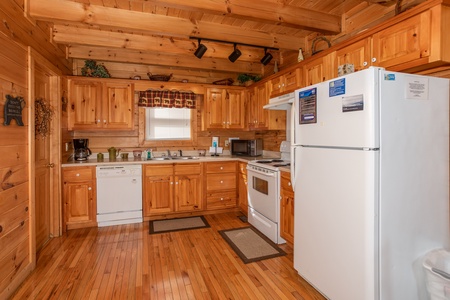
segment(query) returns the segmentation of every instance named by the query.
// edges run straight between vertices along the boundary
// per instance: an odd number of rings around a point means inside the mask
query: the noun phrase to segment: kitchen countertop
[[[274,159],[274,157],[256,157],[234,156],[210,156],[198,157],[198,159],[189,159],[183,160],[179,159],[173,160],[150,160],[143,158],[137,159],[131,158],[123,160],[124,159],[118,158],[112,161],[107,158],[103,159],[103,161],[99,161],[96,159],[89,159],[85,161],[70,161],[62,164],[62,167],[96,166],[120,165],[135,164],[157,164],[180,163],[209,162],[222,161],[239,161],[246,162],[254,160],[270,159]],[[284,167],[280,167],[279,170],[290,172],[290,168]]]

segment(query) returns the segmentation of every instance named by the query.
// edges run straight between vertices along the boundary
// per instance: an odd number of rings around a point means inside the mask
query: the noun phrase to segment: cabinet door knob
[[[103,124],[106,124],[106,120],[102,121],[105,123]]]
[[[92,187],[88,187],[88,190],[91,191],[92,189]]]
[[[223,180],[221,180],[220,183],[223,184]]]
[[[223,199],[225,198],[220,198],[221,201],[225,200]]]
[[[223,167],[220,167],[220,170],[223,170]]]
[[[80,175],[81,174],[77,173],[76,176],[79,177]]]
[[[364,68],[365,67],[369,64],[365,61],[363,63]]]
[[[375,58],[376,57],[372,58],[372,62],[376,62],[378,60]]]

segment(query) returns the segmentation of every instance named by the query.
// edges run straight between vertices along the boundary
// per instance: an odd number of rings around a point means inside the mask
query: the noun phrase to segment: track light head
[[[234,51],[230,54],[228,58],[231,62],[235,62],[241,55],[242,54],[240,50],[236,48],[236,44],[237,45],[235,42],[234,47]]]
[[[198,39],[198,47],[194,53],[194,54],[197,58],[201,59],[204,54],[207,50],[207,47],[203,44],[201,44],[201,39]]]
[[[272,59],[273,57],[271,53],[267,53],[267,48],[265,48],[265,53],[264,57],[259,61],[264,65],[267,65]]]

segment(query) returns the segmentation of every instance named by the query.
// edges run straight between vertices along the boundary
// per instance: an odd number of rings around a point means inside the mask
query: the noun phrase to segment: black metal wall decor
[[[19,97],[14,97],[10,95],[6,95],[6,101],[4,107],[4,125],[10,125],[10,121],[14,119],[19,126],[24,126],[24,124],[22,120],[22,111],[25,106],[25,101],[23,97],[17,96]]]

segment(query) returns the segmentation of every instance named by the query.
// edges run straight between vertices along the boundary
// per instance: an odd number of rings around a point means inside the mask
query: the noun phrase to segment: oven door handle
[[[254,172],[254,173],[262,175],[268,177],[275,177],[276,175],[276,173],[275,172],[271,173],[267,173],[263,172],[247,167],[247,170],[250,172]]]

